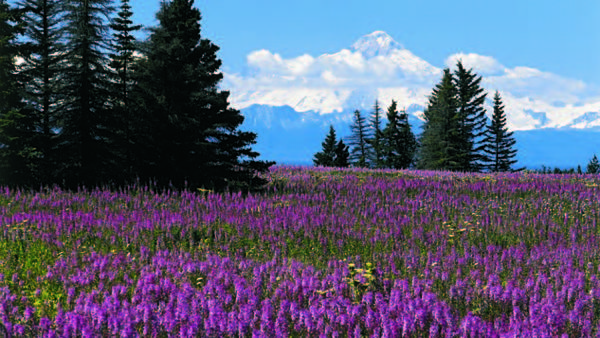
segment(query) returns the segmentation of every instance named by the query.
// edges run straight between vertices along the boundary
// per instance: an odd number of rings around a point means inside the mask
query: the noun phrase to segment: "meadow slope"
[[[147,187],[134,187],[118,192],[101,190],[70,192],[54,189],[33,192],[4,189],[0,190],[0,320],[6,331],[16,336],[71,337],[119,336],[124,337],[302,337],[306,336],[383,337],[594,337],[600,333],[600,228],[600,181],[598,175],[466,174],[444,172],[276,167],[270,170],[268,191],[260,194],[155,191]]]

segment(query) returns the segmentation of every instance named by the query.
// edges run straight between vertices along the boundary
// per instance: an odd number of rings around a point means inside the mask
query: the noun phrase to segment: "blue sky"
[[[401,108],[413,107],[412,114],[419,117],[418,107],[424,107],[433,86],[440,80],[443,67],[455,65],[458,59],[484,77],[482,83],[490,98],[496,90],[500,92],[506,107],[508,126],[512,131],[545,128],[600,128],[600,69],[600,0],[506,0],[500,1],[478,0],[299,0],[196,0],[195,5],[202,13],[202,36],[218,44],[224,78],[220,88],[230,90],[229,102],[239,110],[255,105],[288,106],[299,112],[313,111],[322,114],[360,110],[369,113],[376,98],[384,108],[394,99]],[[155,15],[160,6],[160,0],[130,0],[134,13],[133,22],[147,26],[158,25]],[[381,48],[383,52],[374,56],[370,47]],[[486,107],[489,115],[492,110],[488,103]]]
[[[507,67],[526,66],[592,84],[600,85],[600,0],[577,0],[573,1],[541,0],[466,1],[426,0],[413,1],[383,0],[362,1],[350,0],[305,0],[301,1],[261,0],[207,0],[194,2],[201,11],[203,36],[210,39],[220,47],[219,57],[223,60],[223,71],[240,72],[245,68],[247,55],[256,50],[265,49],[289,59],[304,54],[316,56],[325,53],[333,53],[348,47],[360,37],[377,30],[385,31],[411,52],[437,67],[444,67],[444,61],[449,55],[460,52],[492,56]],[[154,17],[161,1],[131,0],[135,22],[147,25],[157,24]]]
[[[600,0],[506,0],[493,2],[478,0],[407,0],[304,0],[300,1],[264,0],[195,0],[195,6],[201,10],[202,35],[221,47],[218,55],[223,62],[221,70],[225,76],[219,87],[230,91],[229,102],[239,110],[253,105],[289,106],[298,112],[316,111],[323,114],[358,109],[370,109],[377,98],[384,107],[394,99],[404,108],[414,105],[425,106],[432,87],[440,80],[443,67],[455,65],[457,59],[483,77],[482,85],[491,97],[496,89],[500,92],[506,107],[509,128],[513,130],[535,129],[541,127],[600,127],[600,122],[589,116],[600,113]],[[155,15],[160,7],[160,0],[131,0],[134,22],[148,27],[158,25]],[[380,54],[374,55],[368,49],[379,46],[384,49]],[[114,4],[117,8],[121,1],[115,0]]]

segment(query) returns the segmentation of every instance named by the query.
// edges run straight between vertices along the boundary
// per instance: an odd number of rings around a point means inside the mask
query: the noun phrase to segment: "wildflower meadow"
[[[600,283],[599,178],[595,175],[546,175],[526,173],[468,174],[446,172],[287,167],[271,168],[267,190],[258,194],[216,193],[202,189],[178,192],[140,185],[116,191],[105,189],[82,189],[72,193],[55,188],[36,191],[2,189],[0,195],[0,333],[13,337],[492,337],[592,337],[600,334]]]

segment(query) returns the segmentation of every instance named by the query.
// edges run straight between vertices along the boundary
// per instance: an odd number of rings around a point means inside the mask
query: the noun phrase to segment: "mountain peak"
[[[405,48],[401,44],[397,42],[389,35],[383,31],[375,31],[362,37],[355,42],[351,47],[351,51],[359,52],[366,58],[382,55],[382,56],[389,55],[394,50]]]

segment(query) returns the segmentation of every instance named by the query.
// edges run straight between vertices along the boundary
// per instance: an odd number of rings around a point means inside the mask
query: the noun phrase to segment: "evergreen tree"
[[[368,167],[372,151],[371,145],[367,142],[371,137],[370,132],[365,119],[361,114],[359,110],[354,111],[354,120],[351,129],[352,134],[348,139],[348,143],[351,148],[349,159],[354,166],[359,167]]]
[[[114,53],[110,54],[111,61],[110,65],[115,91],[112,95],[114,100],[111,121],[113,157],[120,165],[118,167],[123,169],[122,175],[130,179],[134,179],[134,165],[137,161],[134,156],[136,152],[135,147],[134,127],[136,118],[134,114],[134,105],[130,97],[134,83],[133,72],[135,61],[133,53],[137,50],[135,37],[131,33],[141,29],[142,25],[133,25],[131,7],[128,0],[121,0],[120,10],[117,17],[113,19],[110,28],[114,31],[112,48]]]
[[[16,59],[22,49],[22,45],[17,42],[17,36],[24,33],[25,25],[22,19],[23,11],[12,7],[4,0],[0,0],[0,180],[2,184],[14,186],[21,185],[31,185],[36,183],[32,178],[34,171],[35,160],[39,155],[34,147],[33,113],[31,109],[22,103],[25,92],[22,82],[16,71]]]
[[[344,142],[340,139],[337,144],[336,146],[334,164],[335,167],[345,168],[349,166],[349,157],[350,155],[348,146],[344,144]]]
[[[593,157],[591,160],[590,160],[587,166],[586,171],[587,174],[595,174],[599,173],[600,167],[600,165],[597,157],[595,153]]]
[[[400,169],[405,169],[412,165],[416,149],[416,139],[410,128],[408,120],[408,116],[405,111],[399,113],[397,109],[397,102],[393,100],[388,108],[387,113],[387,123],[383,131],[383,137],[385,166],[389,168]]]
[[[486,130],[487,119],[483,105],[487,94],[480,85],[482,78],[473,73],[472,69],[466,70],[463,66],[461,61],[458,61],[454,79],[457,92],[458,107],[457,108],[458,117],[460,124],[459,138],[456,140],[460,155],[459,160],[459,170],[470,172],[478,172],[484,169],[484,164],[488,162],[484,149],[486,145],[484,142]]]
[[[416,155],[418,144],[408,119],[408,115],[404,109],[399,115],[400,137],[401,142],[398,143],[403,145],[403,165],[406,164],[405,168],[413,167],[415,163]]]
[[[108,140],[110,136],[108,106],[106,101],[110,94],[111,85],[107,68],[108,60],[103,51],[109,48],[109,39],[106,34],[108,28],[104,19],[109,17],[113,9],[110,5],[111,0],[67,0],[63,2],[66,14],[66,30],[68,40],[66,58],[66,68],[64,72],[62,95],[63,102],[60,108],[60,121],[61,131],[58,138],[57,151],[61,156],[59,160],[59,179],[68,187],[72,188],[81,184],[92,186],[102,184],[115,169],[112,160]]]
[[[335,166],[335,162],[336,156],[338,152],[338,145],[336,141],[336,133],[333,125],[330,125],[329,133],[327,135],[325,139],[322,143],[322,151],[315,154],[314,157],[313,162],[315,166],[320,166],[331,167]]]
[[[207,39],[202,39],[200,32],[200,11],[193,7],[194,0],[174,0],[169,2],[162,2],[157,17],[160,26],[151,28],[151,34],[143,49],[146,58],[137,63],[135,79],[137,83],[136,105],[140,106],[142,119],[136,121],[146,137],[136,140],[137,144],[144,144],[146,151],[141,152],[140,162],[144,171],[139,173],[142,179],[156,179],[158,184],[165,186],[171,183],[177,187],[183,187],[187,181],[188,187],[202,187],[220,190],[227,188],[253,189],[267,183],[259,174],[267,171],[272,163],[254,160],[260,155],[249,147],[256,143],[256,134],[238,130],[244,119],[239,111],[230,107],[228,102],[229,92],[218,90],[217,86],[224,76],[219,71],[222,62],[215,56],[219,48]]]
[[[582,174],[582,170],[580,165],[578,165],[577,168],[577,174]]]
[[[25,98],[32,110],[31,127],[34,134],[30,146],[37,151],[38,155],[31,164],[33,170],[32,175],[35,181],[44,184],[54,183],[54,174],[53,169],[57,165],[53,152],[57,135],[58,126],[57,121],[57,108],[59,104],[59,96],[61,92],[61,82],[60,76],[64,67],[63,63],[65,46],[62,40],[64,29],[60,25],[64,18],[60,0],[24,0],[19,4],[24,10],[23,20],[26,25],[25,33],[29,41],[26,46],[19,72],[21,80],[26,84],[26,93]]]
[[[504,111],[504,107],[499,93],[497,90],[494,97],[494,109],[491,123],[488,128],[488,134],[485,140],[486,147],[484,149],[490,160],[489,164],[487,166],[490,171],[495,172],[499,172],[510,171],[513,164],[517,162],[517,161],[513,159],[516,155],[517,150],[513,148],[516,142],[512,136],[514,132],[509,132],[506,126],[506,116]]]
[[[384,168],[383,145],[383,132],[381,128],[381,110],[379,106],[377,99],[375,102],[374,110],[369,121],[370,125],[370,138],[367,139],[367,142],[370,146],[372,150],[371,153],[370,163],[372,167],[377,168]]]
[[[459,139],[460,141],[460,128],[459,117],[457,113],[456,89],[453,83],[451,74],[449,69],[445,69],[441,82],[435,87],[424,112],[425,122],[423,126],[423,131],[420,137],[419,161],[418,166],[421,169],[434,170],[461,170]]]

